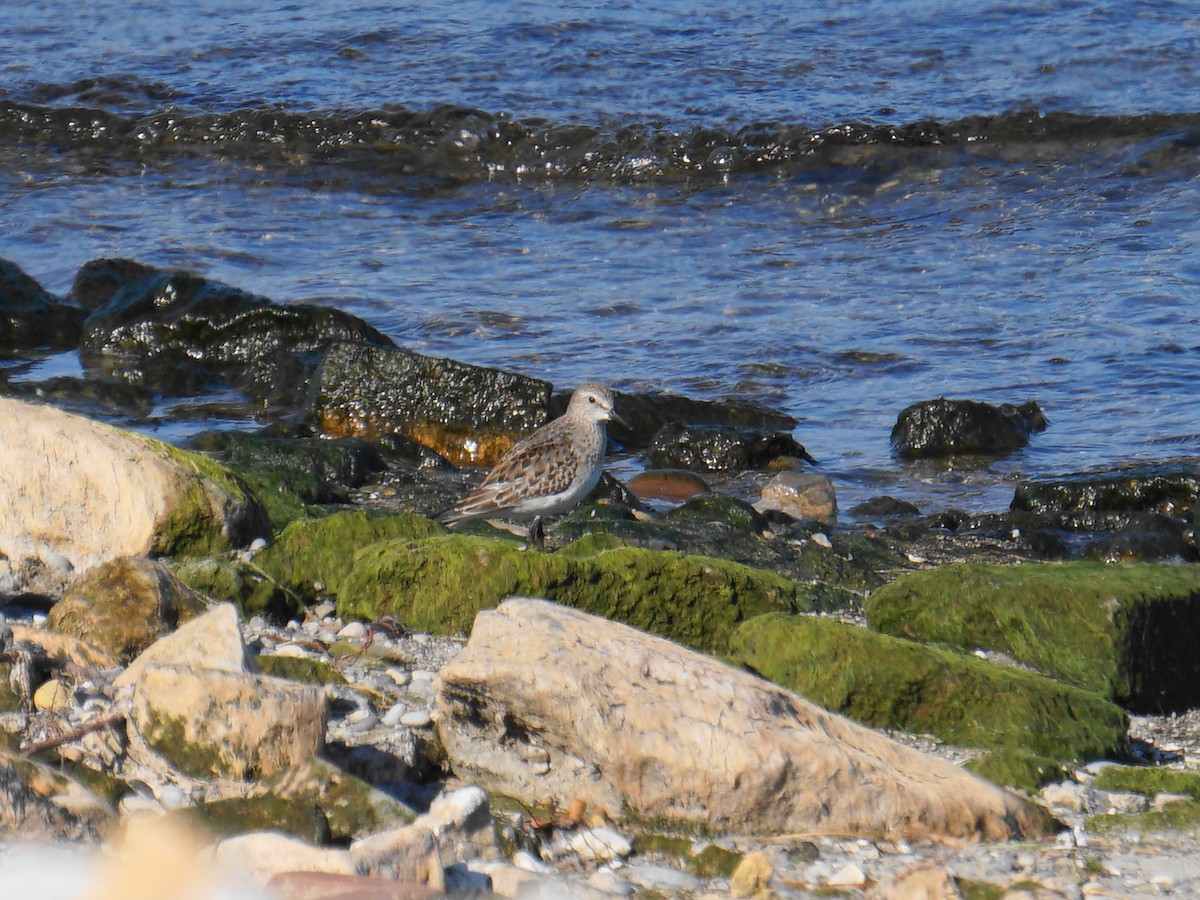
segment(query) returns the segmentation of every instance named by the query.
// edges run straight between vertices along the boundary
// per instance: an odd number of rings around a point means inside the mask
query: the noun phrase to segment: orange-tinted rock
[[[697,495],[708,493],[710,489],[704,479],[695,473],[686,470],[670,469],[644,471],[626,482],[626,487],[640,500],[665,500],[675,502],[681,502]]]

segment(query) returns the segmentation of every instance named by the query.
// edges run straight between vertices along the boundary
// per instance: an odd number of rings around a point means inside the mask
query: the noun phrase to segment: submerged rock
[[[225,468],[207,458],[128,431],[124,431],[49,407],[0,397],[0,455],[5,461],[6,477],[0,481],[0,551],[11,560],[41,559],[49,565],[82,571],[105,560],[126,556],[218,551],[244,545],[269,530],[264,512],[244,484]]]
[[[1116,468],[1061,477],[1029,480],[1018,484],[1011,505],[1012,510],[1034,512],[1047,518],[1062,528],[1078,530],[1112,527],[1119,529],[1128,526],[1134,513],[1153,513],[1176,519],[1193,517],[1200,497],[1200,461],[1190,459],[1164,463]]]
[[[947,763],[923,756],[748,674],[632,628],[542,601],[519,598],[478,616],[466,648],[443,670],[438,701],[440,733],[456,772],[530,804],[551,798],[562,809],[576,797],[609,814],[687,822],[704,828],[786,832],[843,831],[861,835],[918,836],[928,833],[1003,838],[1041,834],[1046,822],[1035,808]]]
[[[973,564],[946,565],[930,571],[910,573],[872,593],[865,606],[871,626],[886,633],[926,642],[939,642],[968,652],[980,648],[1002,652],[1038,670],[1109,697],[1132,711],[1180,711],[1200,705],[1200,656],[1196,655],[1194,636],[1200,628],[1200,571],[1194,567],[1141,563],[1109,565],[1082,561],[1053,564],[1028,563],[1012,566]]]
[[[1033,673],[940,648],[873,632],[858,626],[816,617],[772,614],[751,619],[738,627],[731,640],[731,655],[755,671],[826,708],[872,727],[897,729],[917,734],[931,733],[954,745],[989,748],[1014,745],[1056,760],[1077,762],[1128,754],[1127,718],[1121,708],[1092,692]]]
[[[78,341],[86,313],[84,309],[61,301],[44,290],[40,284],[13,263],[0,258],[0,346],[8,348],[74,348]]]
[[[329,435],[373,440],[395,432],[421,443],[456,464],[490,465],[524,435],[547,423],[551,384],[513,372],[470,365],[450,359],[428,357],[405,349],[344,343],[331,348],[314,376],[310,411],[320,428]]]
[[[1030,401],[1020,405],[1004,404],[997,406],[976,401],[940,398],[911,405],[901,412],[891,433],[891,442],[901,457],[910,458],[942,457],[957,454],[997,454],[1006,453],[1026,445],[1031,434],[1046,429],[1047,421],[1036,402]]]

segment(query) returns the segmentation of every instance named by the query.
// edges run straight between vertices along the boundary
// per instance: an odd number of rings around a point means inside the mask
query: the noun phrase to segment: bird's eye
[[[593,396],[589,396],[588,401],[589,399],[589,403],[595,404],[597,399]]]

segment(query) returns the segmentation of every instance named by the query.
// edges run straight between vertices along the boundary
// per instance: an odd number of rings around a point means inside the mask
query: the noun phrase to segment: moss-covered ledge
[[[1042,676],[955,652],[869,631],[857,626],[819,617],[772,614],[749,620],[737,628],[731,640],[732,657],[766,677],[831,710],[868,725],[937,736],[953,744],[990,749],[1015,747],[1052,760],[1077,761],[1127,754],[1127,723],[1124,711],[1098,694]]]
[[[338,613],[346,618],[374,618],[393,615],[415,630],[448,633],[466,632],[480,610],[493,607],[511,595],[538,596],[628,624],[704,651],[723,653],[732,630],[740,621],[770,611],[795,612],[809,607],[807,588],[780,575],[721,559],[629,547],[588,539],[585,547],[569,547],[558,553],[541,553],[507,540],[461,534],[448,534],[416,540],[375,541],[356,552],[349,572],[338,581]]]
[[[1133,711],[1176,711],[1200,705],[1200,655],[1195,652],[1200,627],[1200,566],[1141,563],[1107,564],[1083,561],[1051,564],[1029,563],[1013,566],[958,564],[906,575],[875,592],[865,604],[869,623],[881,632],[920,641],[944,643],[967,652],[978,648],[1000,651],[1043,672],[1110,697]]]

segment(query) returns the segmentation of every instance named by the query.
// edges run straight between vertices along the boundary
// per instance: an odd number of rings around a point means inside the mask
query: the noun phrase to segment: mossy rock
[[[216,601],[229,601],[236,605],[245,619],[261,614],[278,621],[285,621],[297,614],[301,606],[299,596],[285,589],[256,566],[248,563],[235,554],[176,561],[175,574],[190,587]]]
[[[330,829],[321,808],[310,799],[267,796],[232,798],[205,802],[170,813],[172,817],[220,837],[228,837],[255,831],[278,831],[315,845],[327,843],[330,838]]]
[[[246,545],[255,538],[269,535],[271,531],[267,513],[251,488],[229,468],[206,456],[143,436],[142,440],[159,454],[198,476],[169,515],[159,524],[151,554],[156,556],[211,555]]]
[[[1058,760],[1081,760],[1126,753],[1126,717],[1121,709],[1097,694],[1043,676],[828,619],[774,614],[744,622],[734,634],[730,645],[734,657],[766,677],[835,712],[874,727],[933,734],[953,744],[984,748],[1017,747]]]
[[[635,518],[618,505],[593,505],[578,508],[552,525],[549,533],[559,542],[579,541],[602,534],[628,545],[653,550],[673,550],[695,555],[717,557],[777,573],[804,585],[815,609],[861,609],[863,595],[884,582],[878,573],[905,565],[903,556],[882,539],[863,534],[838,533],[831,549],[809,539],[814,529],[808,524],[770,525],[775,537],[764,537],[762,531],[768,524],[761,514],[743,502],[729,497],[712,496],[696,498],[666,514],[647,518]]]
[[[256,663],[263,674],[309,684],[321,685],[336,684],[343,685],[347,683],[345,677],[335,669],[327,664],[319,661],[296,657],[266,654],[256,657]]]
[[[346,772],[327,760],[314,756],[305,762],[262,783],[261,788],[263,794],[318,808],[328,826],[329,837],[334,842],[343,844],[378,832],[411,824],[418,814],[405,804],[359,778]]]
[[[1046,785],[1068,779],[1071,774],[1061,761],[1032,752],[1020,747],[1003,747],[966,762],[964,768],[996,784],[1023,790],[1033,794]]]
[[[1200,632],[1200,567],[1143,563],[1111,564],[1081,561],[1056,564],[1029,563],[1011,566],[975,564],[949,565],[904,576],[873,593],[865,607],[871,626],[885,633],[921,641],[940,642],[966,651],[982,648],[1001,651],[1038,670],[1112,698],[1134,711],[1176,711],[1200,705],[1200,654],[1195,653],[1196,637]]]
[[[809,601],[802,587],[775,573],[758,570],[725,560],[621,546],[598,550],[589,555],[541,553],[508,541],[452,533],[413,541],[381,541],[364,547],[355,556],[351,571],[340,584],[338,611],[343,618],[375,619],[384,615],[394,616],[415,630],[453,634],[468,631],[477,613],[515,594],[541,597],[652,632],[706,652],[721,652],[738,621],[766,612],[781,610],[791,612],[808,607]]]
[[[207,609],[204,599],[160,562],[137,557],[123,557],[93,568],[76,580],[50,611],[46,626],[56,632],[75,636],[127,663],[160,638]]]
[[[1092,816],[1086,820],[1086,827],[1088,831],[1098,835],[1110,834],[1123,831],[1150,832],[1173,832],[1194,833],[1200,826],[1200,801],[1193,799],[1186,799],[1166,804],[1161,809],[1138,813],[1127,813]]]
[[[445,533],[446,529],[431,520],[404,513],[385,513],[363,510],[345,510],[316,519],[294,521],[276,539],[256,556],[256,564],[290,589],[309,600],[321,592],[338,596],[354,562],[356,550],[376,542],[396,538],[415,539]],[[314,586],[318,583],[322,586],[319,592]]]
[[[1152,798],[1162,793],[1186,795],[1200,802],[1200,772],[1151,767],[1129,766],[1114,766],[1105,766],[1092,781],[1091,786],[1101,790],[1139,793]]]
[[[21,710],[21,700],[11,686],[10,677],[12,669],[12,664],[7,662],[0,662],[0,713],[15,712]],[[9,732],[0,732],[1,739]]]

